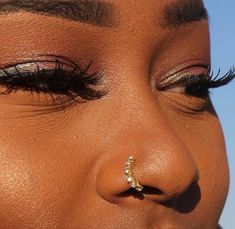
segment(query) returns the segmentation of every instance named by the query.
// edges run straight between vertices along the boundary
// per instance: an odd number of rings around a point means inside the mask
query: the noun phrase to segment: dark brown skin
[[[177,70],[181,74],[207,71],[205,65],[210,65],[210,45],[207,19],[176,28],[162,28],[161,23],[163,9],[173,1],[167,0],[130,1],[124,0],[105,0],[115,6],[115,20],[119,22],[112,27],[102,27],[46,16],[25,12],[0,16],[0,67],[10,64],[31,59],[43,54],[52,54],[66,56],[85,66],[92,59],[91,72],[102,69],[104,73],[103,80],[104,87],[109,89],[108,93],[100,99],[68,107],[61,111],[56,111],[56,105],[47,106],[46,96],[40,93],[40,104],[35,94],[32,98],[29,92],[20,91],[0,97],[0,229],[31,229],[40,228],[51,229],[104,228],[168,229],[172,228],[211,229],[217,228],[228,190],[228,168],[223,135],[219,121],[211,103],[206,99],[186,95],[176,88],[171,90],[157,91],[155,85],[159,80]],[[143,193],[138,193],[129,187],[124,177],[124,169],[125,163],[131,154],[136,160],[134,171],[137,178],[144,187]]]

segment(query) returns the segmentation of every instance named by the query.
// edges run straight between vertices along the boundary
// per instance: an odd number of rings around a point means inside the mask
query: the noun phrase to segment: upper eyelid
[[[67,66],[72,68],[76,68],[77,70],[82,72],[83,70],[77,62],[70,58],[66,56],[50,54],[40,54],[35,57],[28,60],[22,61],[20,61],[16,63],[8,64],[4,66],[0,66],[0,69],[6,69],[22,65],[30,64],[45,63],[52,63],[57,64],[55,63],[60,63]],[[90,64],[94,61],[90,61],[88,65],[92,65]],[[88,66],[84,67],[87,68],[87,67]]]
[[[204,73],[207,72],[211,72],[211,67],[209,63],[203,63],[197,64],[191,63],[196,61],[198,60],[191,60],[187,62],[182,62],[182,64],[177,64],[177,65],[173,67],[173,69],[169,68],[172,70],[165,70],[162,72],[161,73],[160,81],[164,81],[168,79],[168,78],[175,77],[175,75],[183,75],[181,74],[189,75],[192,70],[192,69],[196,68],[200,68]]]
[[[84,75],[88,76],[90,75],[92,77],[96,75],[100,71],[97,71],[93,73],[88,73],[88,71],[92,64],[91,60],[84,68],[80,67],[78,63],[67,57],[56,55],[49,55],[45,54],[47,55],[40,55],[37,57],[49,58],[51,59],[45,59],[41,60],[39,59],[23,61],[16,63],[7,65],[4,67],[0,68],[0,77],[4,74],[6,76],[11,77],[17,75],[23,74],[27,74],[40,73],[46,70],[51,70],[51,72],[58,70],[60,70],[67,74],[75,75],[78,77]],[[101,73],[99,77],[97,76],[99,82],[101,78]],[[2,71],[3,74],[1,74]]]
[[[46,56],[56,58],[51,60],[37,60],[23,61],[19,63],[14,64],[10,64],[2,68],[2,72],[4,72],[7,77],[3,77],[1,81],[1,68],[0,71],[0,78],[1,84],[7,87],[6,91],[1,94],[8,94],[16,90],[32,91],[38,93],[42,92],[43,93],[66,95],[68,96],[77,102],[77,98],[79,97],[85,101],[95,100],[102,97],[108,93],[108,89],[96,89],[91,87],[93,86],[100,85],[103,75],[98,71],[91,73],[88,72],[92,62],[91,60],[86,66],[82,68],[75,62],[68,58],[62,57],[61,56],[43,55],[44,59]],[[46,77],[54,78],[54,82],[66,82],[67,87],[63,88],[59,86],[58,90],[53,90],[45,88],[40,88],[36,83],[33,87],[29,82],[31,81],[30,77],[33,77],[33,82],[39,82],[44,79],[43,75],[48,79],[50,79]],[[18,68],[23,66],[27,66],[24,70],[20,71]],[[46,66],[40,68],[39,65],[41,63]],[[49,85],[53,85],[52,81],[48,81]],[[35,80],[35,75],[37,75],[40,77],[36,77],[36,81]],[[52,64],[49,68],[48,64]],[[19,84],[20,81],[23,84]],[[31,69],[29,67],[31,64]],[[10,78],[16,76],[15,78]],[[27,84],[26,79],[28,82]]]
[[[1,70],[4,71],[9,71],[11,69],[18,69],[18,70],[23,67],[27,68],[28,70],[29,72],[29,70],[33,65],[39,67],[39,64],[44,64],[45,66],[49,64],[54,64],[51,68],[45,67],[45,68],[49,69],[53,69],[54,66],[55,68],[56,61],[54,60],[29,60],[31,61],[27,61],[14,64],[11,64],[0,68],[0,72]],[[69,68],[74,68],[74,66],[68,63],[65,63],[60,61],[60,65],[61,64],[64,66],[71,67]]]
[[[209,79],[208,74],[201,74],[195,75],[191,74],[185,74],[183,75],[177,74],[177,76],[173,76],[169,77],[165,80],[160,82],[158,85],[158,90],[162,90],[173,86],[176,85],[182,84],[183,87],[191,81],[191,83],[195,83],[201,80],[201,81],[205,80],[205,81]]]
[[[172,75],[161,82],[160,83],[160,87],[159,84],[157,90],[162,90],[178,85],[187,86],[195,84],[201,84],[208,88],[209,89],[217,88],[226,85],[235,79],[235,67],[232,67],[227,73],[222,76],[220,76],[220,69],[216,75],[215,76],[211,69],[208,69],[208,70],[207,74],[197,74],[199,75],[191,74],[182,74],[184,75],[177,74],[176,76],[172,74]]]
[[[0,66],[0,78],[1,76],[1,71],[6,75],[11,76],[19,74],[32,73],[38,73],[45,70],[50,70],[54,71],[59,70],[77,77],[82,76],[82,78],[90,79],[90,80],[85,82],[88,84],[94,81],[94,78],[96,78],[96,81],[100,83],[104,75],[103,73],[104,72],[99,69],[96,71],[92,72],[91,73],[90,68],[93,63],[92,59],[85,65],[81,67],[80,66],[79,64],[70,58],[65,56],[49,54],[45,54],[41,55],[37,55],[36,59],[27,60],[12,64],[9,64],[1,68]],[[39,58],[51,58],[49,59],[37,59]],[[22,68],[24,69],[25,66],[25,72]],[[50,67],[47,65],[51,65]]]

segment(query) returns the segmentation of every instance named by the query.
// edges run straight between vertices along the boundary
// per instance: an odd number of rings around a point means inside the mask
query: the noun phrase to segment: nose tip
[[[162,173],[156,174],[155,173],[156,178],[155,182],[145,178],[142,179],[142,183],[143,183],[145,187],[145,191],[143,188],[143,194],[147,195],[149,199],[151,199],[160,203],[163,203],[176,198],[181,195],[185,193],[191,186],[199,181],[199,172],[196,166],[195,166],[193,162],[191,165],[187,164],[183,169],[178,167],[178,171],[171,170],[168,174],[162,170]],[[158,195],[154,195],[154,190],[155,190],[157,189],[159,194]]]
[[[134,187],[128,181],[125,173],[126,171],[126,162],[128,162],[128,156],[114,159],[114,158],[104,163],[97,177],[97,188],[100,195],[109,202],[114,203],[127,202],[131,197],[141,196],[149,200],[161,203],[168,201],[186,192],[192,184],[196,183],[199,179],[199,173],[196,165],[193,159],[185,152],[175,154],[165,153],[160,153],[156,156],[143,159],[143,157],[134,156],[135,162],[136,162],[133,168],[133,175],[143,188],[141,191]],[[135,202],[137,198],[132,198]]]
[[[161,156],[157,158],[155,163],[153,160],[151,162],[145,161],[142,165],[139,163],[140,168],[135,168],[135,176],[138,181],[143,187],[141,193],[147,198],[159,202],[165,202],[175,198],[179,196],[188,190],[191,186],[199,181],[199,172],[197,167],[194,161],[191,157],[186,154],[179,158],[175,155],[171,155],[171,158],[168,153],[168,158]]]

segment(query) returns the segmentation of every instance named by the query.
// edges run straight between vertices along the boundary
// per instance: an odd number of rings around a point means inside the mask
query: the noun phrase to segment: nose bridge
[[[157,96],[158,95],[154,93],[149,85],[150,83],[144,79],[132,80],[136,82],[131,84],[131,78],[129,83],[126,84],[125,90],[122,90],[122,99],[120,104],[120,96],[117,102],[119,105],[119,117],[121,117],[120,121],[122,124],[122,129],[120,129],[120,135],[128,137],[135,136],[136,142],[133,139],[129,142],[135,142],[135,144],[141,143],[145,138],[145,140],[152,139],[156,140],[160,138],[168,139],[174,141],[175,135],[171,138],[168,136],[173,135],[174,132],[167,119],[165,115],[162,111],[158,102]],[[117,114],[115,109],[114,111],[116,115]]]
[[[118,101],[121,115],[123,117],[122,121],[127,123],[128,129],[132,124],[136,127],[143,123],[146,127],[148,123],[154,122],[151,124],[156,123],[156,119],[162,119],[163,122],[163,117],[158,105],[156,97],[154,97],[150,83],[148,78],[140,77],[136,74],[132,74],[125,77],[128,78],[123,81],[125,85],[119,89],[123,90],[117,93],[121,96],[121,104],[119,95]]]
[[[198,169],[189,151],[184,143],[176,134],[167,121],[160,109],[157,103],[153,98],[150,93],[143,93],[132,90],[132,94],[122,102],[120,112],[121,122],[123,121],[120,128],[114,130],[113,138],[109,138],[109,142],[106,142],[106,153],[109,155],[106,160],[104,152],[97,177],[97,188],[102,197],[111,202],[117,202],[122,200],[120,194],[125,192],[131,188],[126,181],[124,175],[125,162],[129,156],[133,156],[136,160],[134,172],[139,181],[144,187],[143,191],[149,189],[156,190],[156,194],[149,197],[159,201],[166,201],[186,191],[192,183],[198,181]]]

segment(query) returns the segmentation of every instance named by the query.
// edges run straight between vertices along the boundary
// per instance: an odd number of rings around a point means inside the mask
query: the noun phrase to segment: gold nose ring
[[[128,160],[125,164],[125,177],[128,184],[133,188],[140,192],[141,191],[143,190],[143,186],[139,183],[134,174],[133,170],[135,163],[135,158],[134,160],[133,156],[129,156]]]

